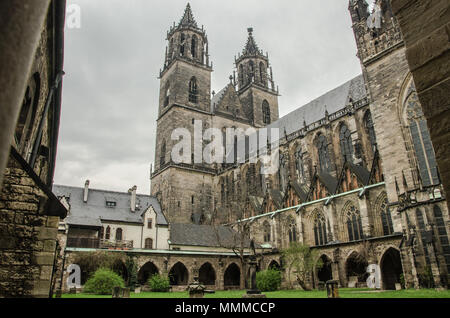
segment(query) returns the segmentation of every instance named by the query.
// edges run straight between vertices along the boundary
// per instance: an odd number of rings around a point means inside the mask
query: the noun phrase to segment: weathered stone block
[[[36,252],[36,253],[33,258],[33,263],[39,265],[53,265],[54,259],[54,254],[49,252]]]
[[[40,227],[38,231],[38,239],[41,240],[52,239],[56,239],[57,235],[57,228]]]

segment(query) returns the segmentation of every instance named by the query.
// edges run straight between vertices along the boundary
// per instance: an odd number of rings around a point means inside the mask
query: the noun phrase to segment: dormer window
[[[116,202],[114,201],[106,201],[106,206],[109,207],[116,207]]]

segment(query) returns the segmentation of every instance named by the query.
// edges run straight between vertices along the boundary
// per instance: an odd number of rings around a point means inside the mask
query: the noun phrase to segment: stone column
[[[327,231],[328,229],[331,233],[332,241],[333,241],[337,240],[337,236],[335,234],[336,231],[335,226],[336,223],[334,217],[332,216],[336,214],[337,213],[332,213],[336,211],[335,205],[333,202],[328,205],[323,207],[323,210],[327,220],[329,223],[330,227],[327,226]]]
[[[0,33],[0,103],[1,107],[0,112],[0,151],[0,191],[2,186],[3,174],[8,159],[10,146],[28,80],[30,70],[46,16],[50,0],[34,1],[36,0],[9,0],[11,1],[0,1],[0,19],[3,32]]]
[[[372,232],[370,227],[369,212],[369,208],[366,196],[364,195],[363,197],[359,197],[358,200],[360,211],[361,219],[363,230],[364,237],[371,237]]]

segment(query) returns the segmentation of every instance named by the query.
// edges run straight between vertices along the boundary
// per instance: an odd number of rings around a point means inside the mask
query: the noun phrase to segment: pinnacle
[[[253,28],[250,27],[247,29],[248,33],[248,39],[245,47],[243,51],[243,55],[261,55],[261,53],[254,39],[252,34],[253,32]]]
[[[190,3],[187,3],[182,19],[180,21],[179,26],[191,26],[197,28],[197,24],[194,18],[191,8]]]

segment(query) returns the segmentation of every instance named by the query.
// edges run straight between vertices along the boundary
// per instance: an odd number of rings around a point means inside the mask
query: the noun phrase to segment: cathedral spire
[[[248,37],[247,42],[243,50],[243,56],[252,56],[259,55],[263,56],[263,55],[262,51],[260,51],[252,34],[253,32],[253,28],[251,27],[247,29],[248,33]]]
[[[183,16],[180,21],[178,27],[184,27],[188,26],[196,28],[198,28],[197,24],[194,18],[191,8],[190,3],[187,3]]]

